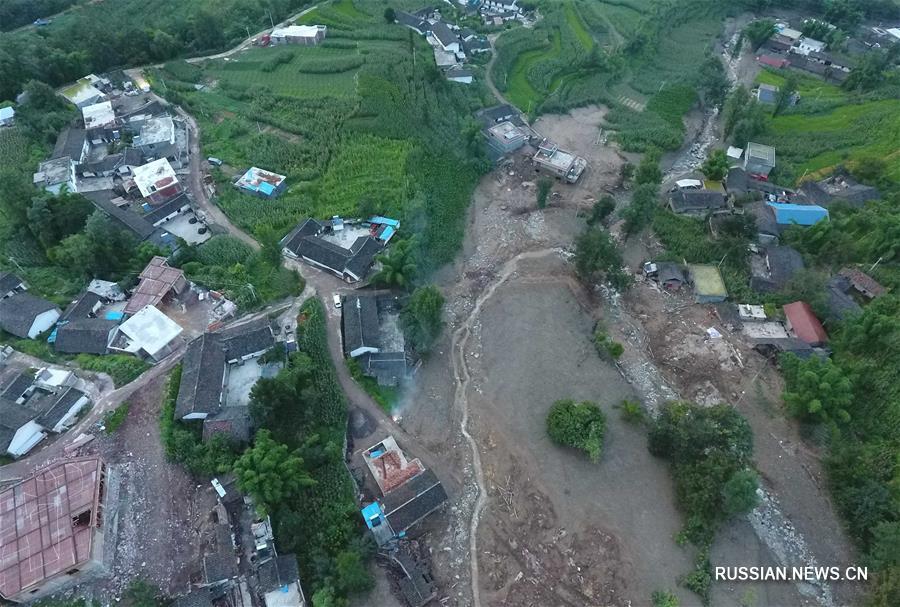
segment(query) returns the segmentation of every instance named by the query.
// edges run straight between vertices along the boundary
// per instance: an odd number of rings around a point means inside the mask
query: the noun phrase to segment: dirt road
[[[492,75],[492,70],[497,57],[497,52],[495,46],[495,42],[499,35],[495,34],[487,36],[487,38],[491,46],[491,57],[485,68],[485,84],[500,104],[507,104],[512,105],[499,90],[494,83]]]

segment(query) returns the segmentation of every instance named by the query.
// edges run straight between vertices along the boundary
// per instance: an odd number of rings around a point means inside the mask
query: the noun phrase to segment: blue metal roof
[[[386,226],[380,237],[383,242],[387,243],[391,239],[395,232],[395,227],[388,225],[390,226]]]
[[[803,205],[788,203],[766,203],[773,209],[777,223],[783,225],[795,224],[805,226],[810,226],[815,224],[824,219],[829,219],[829,213],[827,209],[817,205]]]
[[[373,216],[369,221],[369,223],[374,224],[383,224],[397,228],[398,228],[401,223],[397,220],[381,216]]]
[[[261,182],[259,185],[259,190],[267,195],[271,195],[275,189],[273,185],[267,182]]]
[[[370,529],[374,527],[371,521],[383,518],[383,514],[379,505],[376,501],[362,508],[361,513],[367,525]]]

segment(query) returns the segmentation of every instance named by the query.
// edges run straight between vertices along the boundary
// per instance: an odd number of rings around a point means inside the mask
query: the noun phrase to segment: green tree
[[[402,311],[400,317],[401,326],[407,339],[419,353],[428,353],[440,334],[443,327],[442,312],[445,298],[433,284],[415,289],[409,301]]]
[[[777,115],[781,113],[789,107],[794,96],[798,88],[799,80],[795,73],[790,73],[785,79],[778,91],[775,107],[773,111],[773,115]]]
[[[886,570],[892,568],[900,568],[900,521],[893,521],[889,522],[883,522],[875,526],[872,532],[872,538],[871,547],[866,556],[866,560],[869,566],[877,570]]]
[[[270,226],[264,226],[259,229],[257,236],[261,246],[260,252],[261,258],[265,263],[274,268],[280,267],[282,262],[282,249],[278,233]]]
[[[331,586],[323,586],[316,591],[312,596],[312,607],[346,607],[347,603],[347,600],[337,595],[336,591]]]
[[[709,107],[716,107],[721,105],[725,99],[730,87],[730,83],[721,60],[716,54],[709,54],[699,68],[697,76],[697,86],[705,105]]]
[[[653,183],[646,183],[639,186],[634,190],[631,203],[621,211],[621,215],[625,220],[625,232],[629,235],[635,234],[639,232],[650,223],[659,205],[659,201],[658,186]]]
[[[727,97],[722,114],[724,134],[726,138],[731,134],[738,122],[744,114],[746,107],[750,104],[751,96],[746,87],[742,85],[738,85]]]
[[[311,486],[314,482],[307,473],[299,451],[291,451],[286,445],[275,442],[269,430],[259,430],[255,437],[254,444],[235,462],[234,469],[240,488],[254,498],[258,508],[267,513],[282,503],[299,497],[303,488]]]
[[[783,397],[788,409],[793,415],[805,420],[826,423],[847,423],[850,419],[850,407],[853,403],[853,384],[850,377],[831,359],[824,359],[814,356],[804,360],[791,353],[782,355],[780,360],[786,383],[786,390]]]
[[[607,194],[602,196],[592,207],[591,212],[587,219],[588,226],[592,226],[602,224],[615,209],[616,203],[615,199],[611,196]]]
[[[593,282],[599,279],[604,279],[610,282],[616,288],[626,288],[629,283],[629,276],[622,271],[623,262],[619,251],[608,232],[598,227],[589,227],[576,239],[574,260],[577,273],[584,281]]]
[[[722,181],[728,172],[729,166],[729,162],[724,150],[717,149],[712,151],[707,159],[704,163],[701,170],[708,179],[715,181]]]
[[[392,25],[396,20],[396,11],[391,7],[387,7],[384,11],[383,15],[386,22]]]
[[[602,449],[606,423],[605,416],[597,404],[588,401],[578,402],[571,400],[559,400],[552,405],[547,417],[547,430],[550,437],[556,443],[585,451],[593,462],[599,461]]]
[[[661,152],[656,148],[650,148],[644,155],[636,170],[634,180],[637,185],[648,184],[659,184],[662,180],[662,174],[658,164],[661,157]]]
[[[753,21],[744,28],[743,33],[744,38],[749,41],[754,52],[767,40],[776,32],[774,21],[767,19]]]
[[[830,23],[849,31],[858,26],[863,17],[863,11],[856,0],[824,0],[824,17]]]
[[[373,585],[374,581],[358,551],[348,550],[338,554],[335,560],[335,583],[339,591],[348,594],[359,593],[369,590]]]
[[[630,162],[625,162],[622,166],[620,170],[620,176],[625,183],[629,182],[634,176],[636,168],[634,164]]]
[[[759,500],[757,492],[758,486],[758,476],[753,470],[745,469],[736,472],[732,475],[722,488],[723,506],[726,514],[730,516],[748,512],[756,506]]]
[[[372,276],[371,281],[377,285],[387,287],[398,287],[404,289],[412,288],[412,282],[416,274],[417,267],[414,260],[414,242],[410,239],[396,242],[386,253],[379,256],[378,260],[382,268]]]

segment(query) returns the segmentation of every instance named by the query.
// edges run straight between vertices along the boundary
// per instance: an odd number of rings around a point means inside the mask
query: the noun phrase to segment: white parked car
[[[340,295],[338,294],[334,294],[333,297],[333,301],[334,307],[339,310],[342,306],[342,300]]]

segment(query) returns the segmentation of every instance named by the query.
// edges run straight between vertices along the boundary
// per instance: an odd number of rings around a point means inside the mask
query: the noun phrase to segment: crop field
[[[602,1],[596,9],[604,14],[616,31],[625,38],[629,38],[635,34],[639,27],[641,18],[643,17],[643,11],[635,6],[639,3],[630,3],[610,1]]]
[[[207,77],[237,85],[253,88],[266,87],[275,94],[299,97],[347,96],[355,93],[355,77],[364,60],[351,51],[317,46],[297,52],[292,49],[254,49],[242,54],[239,59],[227,62],[215,62],[214,66],[206,70]]]
[[[494,79],[512,102],[527,112],[535,111],[541,103],[577,74],[580,65],[586,61],[595,45],[594,35],[590,31],[575,2],[566,2],[557,10],[550,12],[534,31],[513,30],[497,40],[500,57],[494,68]],[[598,33],[603,37],[605,30]]]
[[[235,223],[253,234],[267,226],[284,235],[305,216],[356,215],[363,206],[366,212],[389,213],[416,227],[423,265],[432,267],[449,260],[461,242],[465,209],[481,171],[486,167],[481,147],[464,136],[473,112],[481,107],[485,92],[481,83],[463,87],[437,77],[427,42],[401,26],[384,23],[383,5],[373,0],[343,0],[319,7],[305,20],[330,26],[325,42],[317,47],[296,46],[248,50],[223,61],[207,61],[198,74],[172,65],[159,73],[175,92],[175,101],[185,106],[200,123],[204,153],[224,159],[225,167],[215,170],[219,205]],[[230,185],[233,177],[251,164],[286,175],[288,189],[274,200],[263,200],[240,193]],[[194,90],[197,83],[205,84],[202,90]]]

